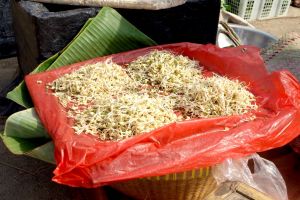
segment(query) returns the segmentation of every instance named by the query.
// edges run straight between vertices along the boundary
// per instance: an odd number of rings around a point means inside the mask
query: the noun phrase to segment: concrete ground
[[[300,8],[292,7],[290,7],[289,11],[288,16],[284,17],[271,19],[263,20],[250,21],[250,23],[256,27],[256,28],[267,32],[279,38],[285,34],[288,33],[292,32],[296,32],[300,33]]]
[[[4,146],[2,142],[0,142],[0,199],[7,200],[50,200],[55,199],[59,200],[63,199],[66,200],[70,199],[81,200],[89,199],[90,200],[107,199],[104,190],[98,189],[94,190],[88,189],[71,188],[66,186],[62,186],[55,183],[51,182],[52,173],[54,166],[35,159],[23,156],[17,156],[10,153]],[[270,33],[278,37],[280,37],[286,33],[293,31],[300,33],[300,9],[296,8],[291,8],[288,17],[265,20],[259,20],[250,22],[259,29],[260,29]],[[287,182],[291,200],[300,200],[300,192],[295,187],[300,176],[299,169],[295,175],[293,166],[294,166],[297,158],[289,152],[285,152],[283,155],[274,157],[270,156],[265,156],[275,161],[275,162],[280,169]],[[0,90],[5,87],[5,85],[11,81],[18,66],[16,58],[10,58],[8,59],[0,60]],[[0,131],[3,130],[5,119],[0,117]],[[121,199],[119,195],[112,199]]]

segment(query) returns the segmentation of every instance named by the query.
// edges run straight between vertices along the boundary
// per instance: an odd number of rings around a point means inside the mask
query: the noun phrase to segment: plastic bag
[[[228,158],[238,158],[247,156],[256,152],[263,151],[285,145],[295,138],[300,132],[300,87],[298,82],[288,71],[275,72],[268,74],[256,47],[244,46],[233,48],[221,49],[213,45],[204,45],[189,43],[174,44],[150,47],[94,59],[38,74],[32,74],[24,77],[36,110],[43,124],[54,141],[57,166],[54,172],[54,181],[72,186],[89,187],[95,187],[120,181],[151,176],[156,176],[185,171],[201,167],[212,166],[221,162]],[[102,141],[90,135],[84,134],[76,135],[72,128],[72,121],[67,118],[66,113],[55,96],[45,89],[46,84],[87,64],[91,64],[109,59],[118,64],[123,65],[130,62],[139,56],[143,55],[155,49],[163,49],[187,56],[200,62],[205,69],[233,79],[238,79],[247,83],[251,91],[257,98],[258,110],[243,115],[189,120],[170,124],[152,131],[119,142],[111,141]],[[255,121],[251,119],[255,116]]]
[[[273,162],[267,160],[262,158],[258,154],[254,154],[245,158],[237,159],[227,159],[221,164],[214,167],[212,171],[213,175],[216,180],[218,184],[222,183],[226,181],[239,181],[251,186],[256,189],[267,194],[275,200],[288,200],[287,191],[286,185],[284,180],[279,171]],[[249,161],[253,161],[254,167],[252,172],[249,166]]]
[[[300,49],[300,34],[295,32],[291,32],[286,34],[279,39],[276,43],[273,43],[262,50],[261,54],[265,61],[266,66],[269,71],[272,71],[284,69],[290,70],[298,79],[299,81],[300,77],[300,59],[299,55]],[[296,138],[291,144],[292,147],[296,153],[300,154],[300,137]]]
[[[300,137],[298,137],[291,142],[291,146],[296,153],[300,154]]]

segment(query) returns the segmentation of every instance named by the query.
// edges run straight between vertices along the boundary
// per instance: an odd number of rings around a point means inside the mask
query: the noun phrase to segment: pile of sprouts
[[[198,62],[181,55],[176,55],[171,52],[154,50],[145,55],[140,57],[123,67],[108,60],[106,61],[84,66],[77,70],[62,76],[47,85],[47,89],[52,91],[66,111],[69,118],[74,119],[73,130],[78,134],[86,133],[94,135],[103,140],[111,140],[118,141],[143,133],[151,131],[168,124],[193,118],[203,118],[244,114],[252,110],[258,109],[255,103],[255,96],[247,90],[247,86],[243,83],[237,80],[231,80],[226,77],[215,74],[211,76],[203,76],[201,67]]]

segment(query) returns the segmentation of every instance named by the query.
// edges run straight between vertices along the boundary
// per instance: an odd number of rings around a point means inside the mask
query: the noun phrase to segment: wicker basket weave
[[[194,170],[182,173],[170,174],[163,176],[152,177],[132,180],[111,185],[115,189],[135,199],[146,200],[144,199],[159,200],[201,200],[214,190],[216,186],[216,182],[213,177],[211,173],[211,168],[203,168],[198,170]]]

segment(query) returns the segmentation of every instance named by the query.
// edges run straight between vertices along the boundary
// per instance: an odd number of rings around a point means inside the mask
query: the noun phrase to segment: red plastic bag
[[[295,153],[296,152],[298,154],[300,154],[300,137],[298,137],[292,141],[291,145]]]
[[[114,182],[142,177],[163,175],[169,173],[179,172],[201,167],[214,165],[221,162],[227,158],[239,158],[257,152],[263,151],[285,145],[296,137],[300,131],[300,87],[298,81],[287,71],[268,73],[265,68],[257,47],[243,46],[235,48],[221,49],[212,45],[204,45],[188,43],[180,43],[146,48],[95,59],[45,72],[26,76],[25,80],[33,100],[38,115],[54,141],[57,166],[54,172],[54,181],[72,186],[89,187],[96,187]],[[259,109],[254,112],[239,116],[234,116],[192,120],[170,124],[148,133],[142,134],[119,142],[109,141],[101,141],[93,136],[84,134],[76,135],[70,125],[72,122],[67,117],[62,106],[58,102],[57,98],[44,88],[46,84],[65,74],[81,67],[85,64],[89,64],[105,60],[109,58],[114,62],[122,65],[131,61],[138,56],[145,54],[154,49],[166,49],[189,57],[198,60],[206,69],[228,77],[246,82],[249,86],[251,91],[257,98]],[[247,120],[255,114],[256,119],[252,121]]]

